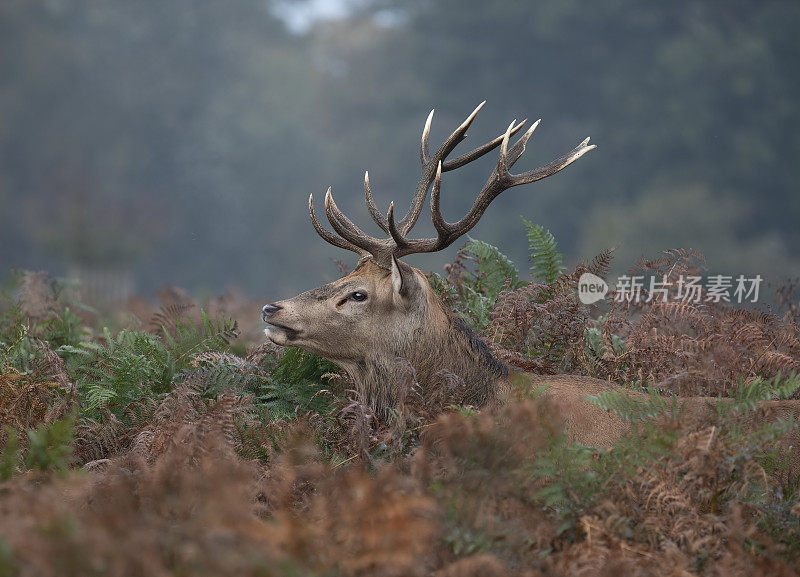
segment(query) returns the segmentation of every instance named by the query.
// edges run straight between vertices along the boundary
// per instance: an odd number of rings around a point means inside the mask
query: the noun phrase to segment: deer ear
[[[391,272],[392,282],[394,293],[404,297],[408,295],[410,289],[411,277],[410,279],[411,272],[403,270],[404,265],[397,260],[393,255],[392,257]]]

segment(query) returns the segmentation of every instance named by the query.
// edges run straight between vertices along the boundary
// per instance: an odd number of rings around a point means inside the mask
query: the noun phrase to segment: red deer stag
[[[428,142],[433,110],[428,117],[422,133],[420,155],[423,171],[408,212],[398,223],[392,202],[385,217],[374,204],[367,172],[364,183],[366,205],[374,221],[389,237],[379,239],[366,234],[337,208],[329,187],[325,197],[325,213],[336,234],[322,227],[316,216],[311,194],[308,204],[311,222],[317,232],[326,242],[361,255],[359,263],[349,275],[292,298],[263,306],[262,317],[269,325],[265,333],[274,344],[295,346],[334,361],[349,374],[364,401],[375,411],[383,413],[396,405],[395,378],[397,356],[410,360],[422,388],[440,379],[443,370],[459,376],[469,389],[461,401],[481,406],[499,399],[510,386],[511,378],[509,368],[493,356],[488,346],[442,303],[421,272],[397,259],[406,255],[443,250],[475,226],[491,202],[506,189],[540,180],[560,171],[594,148],[587,138],[568,153],[539,168],[516,174],[509,172],[521,156],[539,120],[510,146],[510,139],[521,130],[525,122],[512,122],[503,135],[457,158],[447,158],[463,139],[484,102],[431,155]],[[620,418],[587,402],[586,396],[613,390],[625,390],[609,382],[572,375],[539,376],[524,375],[535,386],[546,385],[544,394],[561,413],[571,437],[588,445],[608,447],[629,428]],[[498,161],[467,215],[455,223],[445,221],[440,210],[442,173],[460,168],[500,146]],[[429,188],[431,217],[438,237],[417,239],[408,237],[423,208]],[[689,412],[713,411],[717,399],[694,398],[685,400]],[[783,417],[798,411],[787,403],[775,407]]]

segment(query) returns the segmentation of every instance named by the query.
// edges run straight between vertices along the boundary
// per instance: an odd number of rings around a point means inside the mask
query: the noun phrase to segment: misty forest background
[[[340,8],[337,18],[302,19],[307,2],[256,0],[144,0],[136,1],[3,0],[0,4],[0,279],[15,267],[66,274],[71,270],[128,271],[139,293],[169,283],[208,293],[236,284],[255,297],[284,297],[337,276],[331,258],[354,262],[355,256],[325,244],[312,230],[305,205],[311,191],[320,205],[330,184],[340,207],[358,223],[371,224],[363,200],[363,172],[368,168],[374,194],[384,210],[392,199],[405,209],[419,174],[418,141],[426,115],[436,107],[431,143],[438,143],[483,99],[489,100],[462,147],[465,151],[501,133],[513,118],[544,119],[518,169],[536,167],[567,151],[588,135],[599,147],[559,176],[502,194],[470,236],[498,245],[518,263],[527,257],[521,215],[551,230],[571,263],[619,244],[615,262],[623,268],[667,248],[692,247],[705,253],[710,273],[760,274],[769,282],[798,274],[800,255],[800,130],[800,4],[795,1],[603,1],[368,0],[317,4]],[[493,153],[476,166],[445,175],[442,200],[444,215],[452,221],[466,212],[497,158]],[[443,254],[410,257],[409,263],[437,271],[458,250],[459,242]],[[424,216],[414,234],[429,236],[434,230]]]

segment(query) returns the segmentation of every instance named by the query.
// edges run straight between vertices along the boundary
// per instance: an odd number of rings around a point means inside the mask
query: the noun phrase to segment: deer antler
[[[511,123],[504,134],[469,152],[454,159],[447,160],[448,156],[466,136],[466,132],[485,103],[484,100],[431,156],[428,141],[434,110],[429,114],[423,130],[420,148],[422,173],[408,212],[399,222],[395,222],[394,203],[390,204],[388,213],[385,218],[376,207],[371,192],[368,173],[365,173],[364,189],[367,207],[374,221],[390,237],[381,239],[365,234],[339,210],[329,188],[325,197],[325,211],[328,219],[338,236],[322,227],[316,217],[313,206],[313,194],[309,198],[310,218],[315,229],[322,238],[331,244],[357,253],[362,257],[371,256],[378,265],[390,267],[392,257],[400,257],[410,254],[439,251],[447,247],[475,226],[491,202],[503,191],[512,187],[537,181],[557,173],[595,147],[587,138],[571,151],[541,167],[518,174],[512,174],[510,170],[525,151],[526,144],[539,124],[539,119],[509,148],[510,138],[520,131],[526,121]],[[442,217],[440,207],[441,173],[459,168],[483,156],[500,145],[500,154],[495,168],[484,185],[468,214],[455,223],[449,223]],[[417,221],[432,184],[430,204],[432,221],[437,233],[437,238],[411,239],[406,237]]]

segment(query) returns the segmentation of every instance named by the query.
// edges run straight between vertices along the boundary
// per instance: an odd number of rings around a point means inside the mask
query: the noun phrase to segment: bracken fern
[[[556,281],[565,269],[563,263],[563,255],[557,251],[557,242],[551,233],[540,225],[532,223],[522,217],[526,231],[529,247],[530,268],[534,281],[550,285]]]

